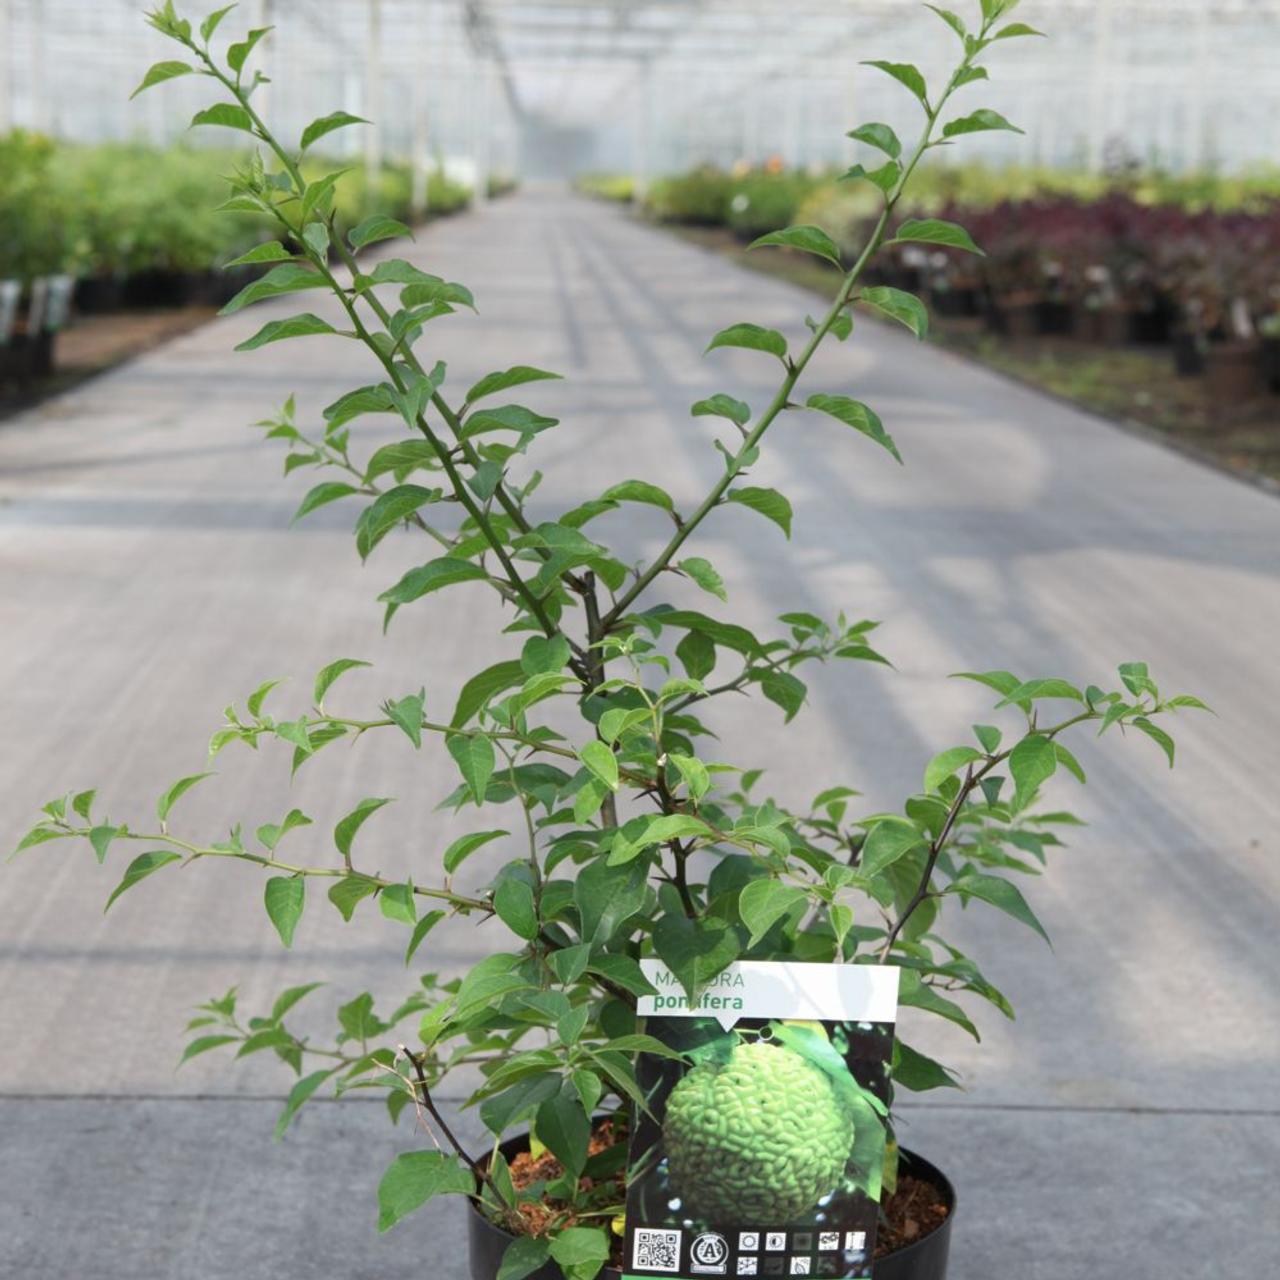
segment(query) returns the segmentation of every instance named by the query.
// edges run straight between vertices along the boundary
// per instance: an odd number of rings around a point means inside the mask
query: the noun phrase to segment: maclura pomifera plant
[[[298,808],[251,834],[237,824],[221,839],[181,832],[176,815],[182,796],[209,774],[182,777],[161,796],[155,820],[101,816],[93,790],[52,800],[19,849],[83,838],[100,861],[137,848],[109,902],[166,867],[231,858],[265,873],[265,909],[287,947],[316,886],[345,919],[374,905],[403,936],[407,959],[430,954],[430,931],[447,915],[502,922],[511,942],[458,977],[426,976],[391,1012],[366,991],[338,1008],[336,1042],[322,1045],[291,1032],[288,1017],[314,985],[295,987],[249,1019],[230,993],[201,1007],[186,1054],[274,1052],[296,1075],[279,1128],[317,1091],[385,1085],[392,1117],[410,1106],[439,1142],[400,1156],[381,1179],[379,1227],[386,1229],[436,1194],[464,1193],[515,1234],[526,1229],[519,1196],[538,1193],[561,1205],[538,1236],[519,1239],[503,1275],[514,1280],[551,1258],[577,1280],[589,1280],[610,1254],[609,1209],[578,1216],[593,1116],[637,1102],[635,1054],[670,1052],[636,1029],[635,996],[650,990],[637,961],[658,956],[692,995],[739,957],[901,966],[901,1004],[973,1030],[966,998],[1012,1013],[1004,996],[941,932],[949,908],[982,903],[1043,932],[1012,875],[1038,872],[1071,815],[1037,808],[1042,788],[1059,771],[1084,777],[1065,740],[1072,729],[1134,730],[1174,758],[1166,717],[1196,699],[1164,696],[1143,663],[1122,665],[1118,690],[996,670],[966,675],[991,689],[1003,726],[976,724],[972,741],[940,750],[901,813],[857,814],[853,789],[833,783],[806,805],[760,795],[757,761],[735,762],[710,728],[725,693],[762,694],[789,723],[807,699],[801,672],[814,662],[883,661],[871,644],[872,623],[792,611],[766,636],[723,618],[726,585],[712,564],[687,549],[727,503],[751,509],[789,536],[794,510],[784,493],[752,483],[751,469],[767,445],[807,446],[774,426],[827,419],[854,431],[838,448],[899,449],[873,408],[838,390],[800,387],[819,344],[849,339],[860,311],[891,319],[924,337],[927,310],[911,293],[861,284],[867,266],[882,247],[907,243],[979,253],[961,226],[935,219],[901,221],[894,212],[917,167],[935,148],[1012,125],[993,110],[952,106],[987,80],[987,56],[1037,32],[1009,17],[1017,0],[982,0],[974,25],[937,9],[960,43],[954,72],[932,87],[912,64],[873,61],[920,104],[920,136],[907,146],[883,123],[862,123],[849,136],[879,157],[844,176],[879,189],[882,210],[857,260],[847,264],[821,228],[790,226],[757,242],[815,255],[839,274],[833,302],[800,341],[744,320],[712,336],[707,350],[745,349],[778,366],[777,392],[755,407],[723,392],[691,406],[697,421],[714,420],[723,467],[698,506],[683,512],[657,483],[625,477],[550,521],[529,518],[530,457],[556,420],[503,398],[508,391],[557,376],[526,365],[495,371],[459,393],[427,352],[435,327],[473,303],[467,288],[386,251],[356,259],[367,247],[410,234],[407,226],[375,215],[339,238],[330,213],[338,172],[307,180],[299,161],[321,138],[360,121],[341,110],[311,123],[296,143],[278,138],[255,107],[254,53],[266,29],[221,46],[226,8],[194,27],[167,2],[148,17],[181,53],[150,68],[140,89],[182,76],[205,77],[216,99],[192,123],[237,131],[254,146],[224,208],[272,218],[279,234],[237,260],[269,268],[225,309],[301,292],[326,296],[328,318],[308,310],[268,321],[241,349],[301,338],[367,347],[371,379],[330,404],[312,429],[291,398],[266,429],[289,448],[286,466],[331,473],[306,494],[300,514],[337,501],[359,509],[354,536],[362,558],[391,534],[422,539],[426,558],[378,596],[399,627],[442,591],[491,589],[504,605],[509,656],[452,690],[434,688],[339,712],[341,676],[364,663],[341,657],[316,675],[311,705],[279,709],[285,695],[264,684],[212,734],[211,755],[240,744],[290,753],[295,771],[336,741],[402,734],[405,750],[446,751],[461,779],[448,804],[515,814],[501,831],[488,819],[395,883],[366,868],[382,797],[363,799],[324,840]],[[432,1094],[458,1060],[480,1065],[484,1081],[470,1099],[496,1139],[528,1124],[565,1174],[532,1193],[517,1193],[500,1151],[480,1160],[456,1141]],[[626,508],[671,530],[647,564],[623,564],[603,541],[611,513]],[[891,1065],[896,1087],[924,1091],[956,1083],[948,1068],[899,1041]],[[464,860],[496,840],[512,843],[512,855],[487,882],[463,891]],[[404,437],[370,452],[361,446],[361,418],[398,415]],[[709,611],[671,607],[659,594],[674,573],[706,590]],[[581,714],[576,734],[551,728],[546,715],[569,704]]]

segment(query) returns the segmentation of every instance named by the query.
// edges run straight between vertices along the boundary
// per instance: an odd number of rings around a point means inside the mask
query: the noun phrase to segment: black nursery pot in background
[[[940,1227],[908,1246],[875,1261],[874,1280],[945,1280],[953,1221],[956,1208],[956,1193],[948,1178],[929,1161],[907,1150],[901,1150],[900,1157],[902,1169],[938,1188],[942,1193],[948,1209],[947,1217]],[[513,1236],[485,1217],[470,1200],[467,1209],[469,1269],[472,1280],[496,1280],[504,1254]],[[563,1280],[563,1273],[555,1263],[548,1263],[531,1274],[528,1280]],[[526,1148],[526,1139],[516,1138],[501,1144],[502,1153],[510,1160]],[[599,1273],[599,1280],[621,1280],[622,1273],[608,1266]]]

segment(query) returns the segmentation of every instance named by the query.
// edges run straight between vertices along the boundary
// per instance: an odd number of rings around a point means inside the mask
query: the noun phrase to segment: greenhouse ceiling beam
[[[497,71],[498,79],[513,115],[520,117],[524,114],[521,100],[502,40],[496,29],[487,0],[463,0],[463,26],[475,52],[482,61],[487,58]]]

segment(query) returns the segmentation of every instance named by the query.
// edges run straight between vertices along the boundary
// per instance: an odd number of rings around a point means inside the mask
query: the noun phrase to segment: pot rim
[[[927,1158],[907,1148],[899,1148],[900,1160],[914,1173],[921,1173],[942,1192],[948,1206],[947,1215],[939,1225],[905,1247],[884,1255],[884,1259],[909,1260],[940,1233],[949,1229],[957,1211],[958,1197],[954,1185],[946,1174]],[[480,1210],[476,1196],[466,1196],[467,1210],[485,1227],[511,1239],[516,1239],[514,1234],[491,1220]],[[524,1136],[517,1135],[499,1144],[499,1149],[508,1154],[507,1148],[515,1147],[524,1140]],[[621,1276],[621,1272],[607,1265],[599,1272],[601,1276]]]

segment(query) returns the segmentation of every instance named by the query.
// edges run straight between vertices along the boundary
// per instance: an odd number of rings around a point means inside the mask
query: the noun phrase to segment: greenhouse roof
[[[512,154],[531,128],[575,131],[601,167],[636,167],[640,135],[649,169],[702,159],[726,162],[780,151],[802,162],[828,162],[842,155],[843,134],[857,118],[907,119],[913,107],[899,87],[858,63],[868,57],[909,58],[934,78],[954,59],[955,36],[914,0],[386,0],[245,0],[241,25],[275,25],[277,35],[262,52],[276,109],[294,123],[338,105],[380,117],[387,148],[407,152],[417,134],[404,117],[415,112],[429,118],[431,145],[450,153],[474,151],[481,128]],[[1029,140],[981,141],[995,160],[1100,159],[1120,133],[1133,153],[1178,167],[1209,163],[1242,164],[1280,153],[1280,0],[1024,0],[1016,16],[1046,29],[1052,38],[992,51],[992,82],[984,101],[1027,127]],[[8,121],[80,137],[175,136],[183,120],[161,101],[126,100],[140,69],[164,47],[139,19],[139,0],[0,0],[0,128]],[[977,7],[971,0],[953,0],[961,12]],[[207,6],[178,4],[197,16]]]

